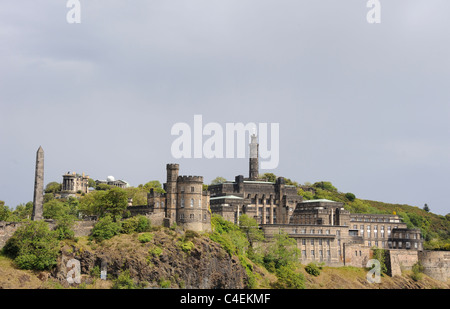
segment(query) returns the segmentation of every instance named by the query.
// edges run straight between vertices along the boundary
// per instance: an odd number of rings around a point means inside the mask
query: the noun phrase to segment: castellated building
[[[146,206],[129,206],[128,209],[132,215],[143,214],[148,216],[153,222],[161,224],[169,228],[174,222],[184,230],[203,231],[211,231],[211,213],[209,208],[210,198],[209,192],[203,190],[203,176],[179,176],[179,164],[167,164],[166,168],[167,172],[167,181],[162,185],[166,193],[159,193],[152,189],[148,196],[148,202]]]
[[[408,229],[398,215],[376,214],[353,214],[344,209],[344,203],[336,202],[324,199],[314,200],[305,200],[297,194],[297,190],[295,186],[286,185],[283,177],[278,177],[274,183],[259,178],[258,165],[258,147],[255,134],[251,137],[250,150],[249,177],[245,178],[241,175],[235,177],[235,180],[209,186],[211,211],[222,216],[228,221],[238,224],[240,215],[246,214],[256,220],[265,235],[269,239],[283,231],[296,240],[298,249],[301,250],[301,258],[303,263],[316,262],[322,262],[330,266],[350,265],[364,267],[370,258],[372,247],[386,249],[423,250],[423,240],[419,229]]]

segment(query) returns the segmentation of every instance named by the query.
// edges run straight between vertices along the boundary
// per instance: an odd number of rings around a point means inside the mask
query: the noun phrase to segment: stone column
[[[266,197],[264,194],[262,197],[263,212],[262,210],[262,224],[266,224]]]
[[[258,194],[256,194],[255,197],[255,202],[256,212],[255,217],[257,218],[255,218],[258,224],[262,223],[260,222],[259,221],[259,214],[258,199]]]
[[[273,211],[274,213],[273,205],[274,207],[273,202],[273,197],[271,194],[269,202],[270,204],[269,222],[271,224],[275,223],[273,221]]]
[[[31,220],[36,221],[43,219],[43,203],[44,181],[44,152],[42,148],[43,147],[39,147],[36,156],[35,180],[34,190],[33,208]]]

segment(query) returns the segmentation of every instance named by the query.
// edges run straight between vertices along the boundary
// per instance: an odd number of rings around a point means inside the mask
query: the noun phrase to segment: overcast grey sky
[[[66,1],[36,1],[2,0],[0,6],[0,199],[11,207],[33,200],[35,153],[41,144],[45,152],[45,183],[62,180],[62,174],[68,171],[85,172],[95,179],[105,179],[110,174],[135,186],[150,180],[165,181],[165,164],[180,163],[180,175],[203,175],[207,184],[218,175],[232,180],[238,174],[248,175],[248,159],[173,159],[170,149],[175,137],[170,134],[171,127],[178,122],[192,124],[195,113],[203,116],[203,122],[280,123],[280,163],[276,170],[264,170],[300,182],[331,181],[341,192],[353,192],[357,197],[393,203],[404,203],[420,207],[427,203],[433,213],[449,214],[450,155],[450,2],[446,0],[381,0],[381,24],[368,24],[366,0],[183,0],[151,0],[141,1],[111,0],[81,1],[81,24],[68,24]]]

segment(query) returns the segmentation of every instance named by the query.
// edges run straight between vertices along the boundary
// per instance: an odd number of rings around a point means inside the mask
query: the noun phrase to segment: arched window
[[[194,207],[194,199],[191,199],[190,202],[190,207]]]
[[[181,208],[184,208],[185,204],[184,203],[184,198],[181,198]]]

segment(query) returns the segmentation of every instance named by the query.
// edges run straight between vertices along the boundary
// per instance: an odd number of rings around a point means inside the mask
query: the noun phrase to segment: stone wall
[[[76,221],[73,228],[75,236],[76,237],[85,236],[89,236],[96,222],[97,221]]]
[[[5,245],[7,241],[14,233],[23,223],[12,222],[8,222],[0,221],[0,250]]]
[[[25,224],[24,222],[10,222],[0,221],[0,249],[2,249],[8,240],[14,233],[19,227]],[[73,228],[76,237],[82,236],[86,236],[90,235],[90,233],[96,221],[76,221]],[[49,224],[49,228],[51,229],[55,228],[56,224],[53,220],[44,220]]]
[[[403,270],[411,270],[413,265],[418,262],[418,251],[412,250],[394,249],[390,249],[392,250],[387,250],[386,258],[387,262],[386,262],[388,270],[389,275],[392,276],[401,275]]]
[[[450,251],[418,251],[418,258],[424,268],[424,273],[429,276],[435,279],[442,281],[447,282],[450,277]]]
[[[361,267],[363,268],[367,266],[368,261],[373,258],[373,250],[366,246],[359,244],[346,244],[344,247],[344,265],[348,266]]]

